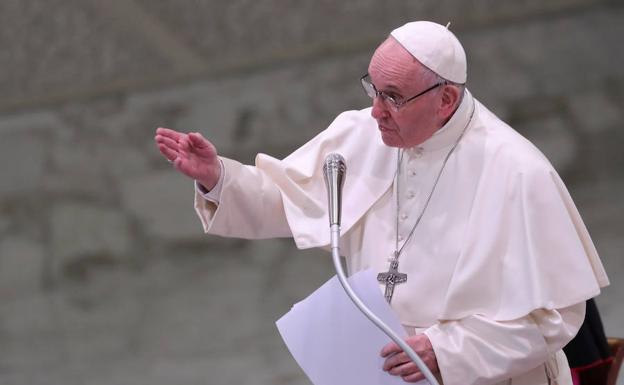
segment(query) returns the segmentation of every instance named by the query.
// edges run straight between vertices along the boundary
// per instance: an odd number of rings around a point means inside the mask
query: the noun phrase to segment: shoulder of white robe
[[[342,234],[346,233],[382,195],[391,185],[395,169],[394,163],[388,161],[393,158],[396,150],[384,145],[379,134],[375,120],[370,115],[370,108],[357,111],[348,111],[341,114],[323,131],[283,160],[260,154],[256,159],[256,165],[269,175],[278,186],[282,194],[286,215],[298,248],[305,248],[329,245],[329,231],[322,231],[323,227],[328,227],[326,190],[322,170],[323,161],[328,154],[333,152],[341,154],[345,158],[347,169],[343,193]]]
[[[481,173],[467,228],[466,242],[454,270],[462,276],[453,278],[441,316],[448,320],[478,312],[500,320],[508,320],[523,316],[538,308],[552,309],[569,306],[597,295],[608,282],[604,269],[585,226],[563,183],[549,162],[531,143],[483,108],[478,135],[487,135],[483,156],[478,161],[483,163],[475,168]],[[478,276],[472,276],[466,272],[478,272]]]

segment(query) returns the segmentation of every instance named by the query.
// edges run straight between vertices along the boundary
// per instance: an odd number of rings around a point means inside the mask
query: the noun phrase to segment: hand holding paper
[[[292,355],[310,379],[316,385],[381,385],[406,384],[401,377],[391,375],[383,370],[384,360],[380,354],[381,349],[390,342],[388,337],[374,325],[358,310],[345,293],[335,276],[304,300],[298,303],[276,323],[281,334]],[[407,336],[397,317],[381,294],[375,275],[370,269],[353,275],[349,280],[354,290],[367,306],[396,332],[403,337]]]
[[[383,347],[380,355],[386,359],[383,365],[383,369],[393,375],[401,376],[407,382],[416,382],[424,379],[424,376],[416,365],[402,349],[396,343],[392,342]],[[419,334],[405,338],[406,341],[419,356],[433,373],[439,372],[436,357],[431,343],[425,334]]]

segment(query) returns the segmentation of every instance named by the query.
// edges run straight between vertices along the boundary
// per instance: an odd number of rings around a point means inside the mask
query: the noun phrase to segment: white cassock
[[[464,99],[450,121],[427,141],[404,152],[400,174],[399,248],[405,240],[423,208],[446,156],[465,128],[465,134],[448,160],[420,223],[399,258],[399,271],[408,274],[407,282],[395,286],[392,307],[409,333],[425,333],[432,342],[444,385],[495,384],[548,384],[547,374],[559,384],[571,384],[569,369],[561,348],[575,335],[583,320],[585,300],[597,295],[609,282],[591,239],[566,188],[549,162],[534,146],[490,112],[466,91]],[[206,232],[222,236],[248,238],[293,237],[299,248],[319,247],[330,244],[322,164],[326,155],[336,151],[345,157],[348,169],[343,194],[341,249],[351,273],[371,267],[378,272],[387,271],[395,243],[397,149],[384,146],[369,109],[341,113],[328,128],[282,161],[260,153],[252,167],[222,157],[225,173],[218,206],[196,193],[195,206]]]

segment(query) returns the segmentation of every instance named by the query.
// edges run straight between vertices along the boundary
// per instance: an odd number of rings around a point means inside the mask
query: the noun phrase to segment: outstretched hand
[[[206,139],[199,133],[191,133],[187,134],[166,128],[157,128],[156,132],[155,141],[159,150],[167,160],[171,162],[177,170],[202,184],[207,190],[211,190],[215,186],[219,179],[221,170],[216,148],[211,142]]]
[[[396,343],[392,342],[384,346],[380,354],[386,358],[382,369],[392,375],[401,376],[404,381],[409,382],[416,382],[424,379],[424,376],[414,362],[410,358]],[[416,352],[433,374],[439,372],[437,361],[432,345],[428,337],[424,334],[417,334],[406,339],[407,344]]]

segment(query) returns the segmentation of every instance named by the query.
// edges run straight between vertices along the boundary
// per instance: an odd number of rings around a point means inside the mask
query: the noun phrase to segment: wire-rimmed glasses
[[[360,81],[363,88],[367,95],[372,99],[374,99],[379,96],[388,105],[394,109],[394,111],[398,111],[404,105],[420,96],[425,94],[430,91],[442,85],[446,84],[446,81],[439,82],[435,84],[423,91],[415,95],[405,99],[399,100],[383,91],[378,91],[373,83],[371,82],[370,75],[367,73],[361,77]]]

